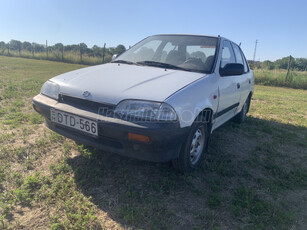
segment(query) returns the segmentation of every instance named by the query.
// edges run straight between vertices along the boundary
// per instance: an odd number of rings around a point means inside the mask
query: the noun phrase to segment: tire
[[[234,117],[234,121],[239,124],[240,124],[244,122],[245,122],[246,118],[246,115],[248,112],[250,104],[250,97],[248,97],[243,106],[240,112]]]
[[[177,159],[172,160],[173,167],[177,170],[183,173],[191,172],[197,168],[201,161],[204,157],[207,150],[210,133],[208,128],[208,124],[204,122],[195,121],[191,127],[189,134],[187,138],[180,151],[179,156]]]

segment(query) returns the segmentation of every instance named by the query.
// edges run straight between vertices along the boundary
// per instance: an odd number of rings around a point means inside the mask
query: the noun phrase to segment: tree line
[[[31,43],[27,41],[22,42],[18,40],[12,40],[9,42],[0,41],[0,54],[10,56],[18,56],[32,58],[53,60],[71,62],[75,62],[89,64],[97,64],[97,61],[93,62],[92,63],[90,58],[96,58],[96,61],[98,58],[103,62],[109,62],[114,54],[119,54],[123,53],[126,49],[125,45],[120,44],[115,47],[102,47],[95,45],[90,48],[84,43],[69,45],[64,45],[61,43],[57,43],[53,45],[49,46],[33,42]],[[86,56],[87,60],[83,60]],[[72,56],[78,56],[78,58],[74,57]]]
[[[69,45],[64,45],[61,43],[57,43],[51,46],[49,46],[33,42],[31,43],[27,41],[22,42],[17,40],[12,40],[6,43],[4,41],[0,41],[0,54],[10,56],[18,56],[30,58],[44,59],[76,63],[93,64],[97,64],[102,63],[109,62],[114,54],[120,54],[126,51],[126,47],[121,44],[115,47],[102,47],[95,45],[90,48],[84,43]],[[249,61],[250,65],[254,68],[271,70],[276,69],[288,69],[289,63],[289,55],[288,57],[284,57],[275,61],[266,60],[262,62],[255,62]],[[290,68],[293,70],[303,71],[307,71],[307,58],[292,58],[290,64]]]
[[[290,66],[289,65],[289,55],[288,57],[284,57],[275,61],[272,61],[266,60],[262,62],[250,62],[252,67],[255,68],[271,70],[276,69],[288,69],[288,65],[292,70],[305,71],[307,71],[307,58],[295,58],[291,57]]]

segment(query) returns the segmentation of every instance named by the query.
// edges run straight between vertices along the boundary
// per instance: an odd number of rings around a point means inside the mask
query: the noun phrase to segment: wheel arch
[[[249,101],[247,113],[249,112],[251,99],[253,94],[253,92],[251,91],[248,96],[248,99]]]
[[[212,108],[208,107],[207,107],[201,111],[196,118],[195,121],[197,121],[197,119],[200,119],[201,122],[206,122],[208,125],[209,132],[211,133],[212,126],[213,122],[213,112]]]

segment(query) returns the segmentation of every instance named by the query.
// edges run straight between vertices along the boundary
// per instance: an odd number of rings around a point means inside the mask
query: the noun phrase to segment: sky
[[[220,35],[240,44],[248,60],[253,60],[255,41],[258,40],[255,60],[259,61],[269,60],[273,61],[286,56],[301,57],[307,58],[307,0],[216,0],[150,0],[51,0],[0,0],[0,41],[8,42],[12,39],[43,44],[48,40],[49,46],[60,42],[64,45],[86,43],[90,48],[94,45],[102,46],[105,42],[107,47],[114,47],[121,43],[128,47],[148,36],[156,34],[171,33],[187,34]]]

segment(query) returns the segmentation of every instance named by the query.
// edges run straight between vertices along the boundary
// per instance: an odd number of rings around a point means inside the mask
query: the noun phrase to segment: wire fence
[[[121,53],[127,49],[122,45],[118,45],[116,48],[112,47],[107,49],[105,43],[103,47],[93,46],[93,48],[89,48],[83,43],[76,45],[71,45],[65,46],[60,43],[49,47],[46,40],[46,46],[34,43],[30,43],[25,47],[22,45],[23,43],[17,41],[17,45],[13,45],[9,43],[0,42],[0,55],[4,56],[17,57],[36,59],[47,60],[69,63],[83,64],[90,65],[94,65],[106,63],[111,61],[113,55]]]

